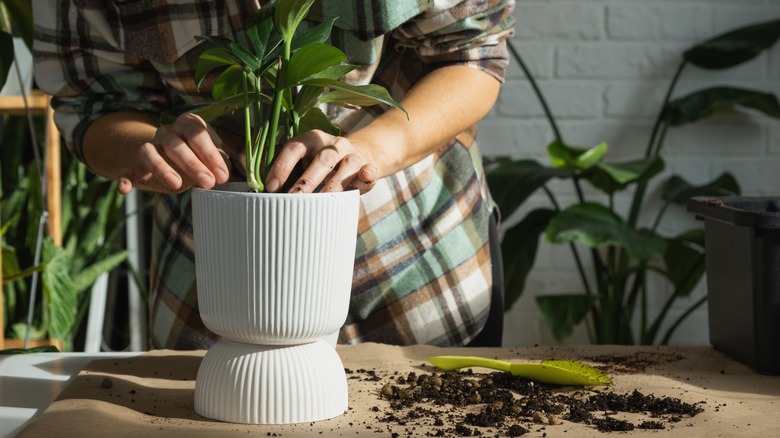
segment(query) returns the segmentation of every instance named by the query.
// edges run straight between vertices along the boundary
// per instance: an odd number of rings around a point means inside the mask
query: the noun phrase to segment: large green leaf
[[[6,32],[0,31],[0,89],[4,86],[7,80],[9,71],[14,59],[14,48],[12,36]]]
[[[252,23],[244,29],[254,56],[261,60],[263,60],[267,53],[273,50],[280,40],[280,36],[273,37],[274,29],[274,25],[270,16]]]
[[[195,73],[195,77],[198,89],[200,88],[203,80],[211,71],[218,68],[222,68],[233,65],[240,66],[240,61],[221,47],[213,47],[204,51],[199,57],[196,64]]]
[[[162,124],[169,124],[174,122],[177,116],[185,112],[190,112],[199,116],[206,122],[210,122],[220,117],[231,114],[237,110],[244,107],[244,96],[241,94],[229,97],[216,102],[206,103],[200,103],[176,108],[176,111],[167,111],[162,113],[160,119]],[[261,93],[260,98],[261,102],[269,103],[271,98]],[[249,92],[249,101],[255,100],[255,92]]]
[[[336,47],[324,44],[310,44],[301,48],[293,54],[289,62],[284,70],[284,74],[280,86],[281,89],[291,88],[300,85],[301,81],[322,72],[330,67],[337,65],[347,60],[346,54]]]
[[[299,128],[301,133],[309,131],[314,129],[318,129],[335,136],[341,135],[341,129],[334,125],[322,111],[318,107],[313,107],[304,114],[300,121]]]
[[[128,255],[128,251],[121,251],[108,257],[100,260],[77,273],[72,279],[74,288],[77,294],[82,292],[93,285],[99,276],[114,269],[127,259]]]
[[[300,114],[304,114],[317,104],[317,100],[325,90],[324,86],[310,85],[303,85],[299,90],[295,97],[295,111]],[[350,71],[354,70],[358,66],[346,64],[342,64],[333,66],[314,75],[315,78],[322,78],[336,80],[341,78]]]
[[[308,85],[317,86],[329,89],[348,91],[358,95],[362,95],[366,98],[371,98],[380,103],[394,107],[404,112],[408,116],[405,109],[389,95],[386,89],[380,89],[372,87],[358,86],[348,84],[329,78],[312,77],[301,81],[301,85]]]
[[[249,71],[254,72],[258,71],[261,66],[261,59],[259,59],[246,49],[236,42],[225,37],[221,36],[195,36],[196,40],[209,42],[217,48],[224,50],[223,57],[225,53],[236,59],[240,65],[241,65]],[[204,68],[208,68],[208,64],[202,68]]]
[[[212,87],[211,93],[214,100],[218,101],[229,98],[236,95],[242,94],[244,89],[244,71],[239,65],[233,65],[224,70],[215,81]],[[249,88],[251,91],[253,88]]]
[[[699,282],[705,271],[704,231],[700,229],[693,229],[667,241],[668,246],[664,258],[666,269],[663,273],[675,287],[680,296],[688,296]]]
[[[758,110],[771,117],[780,118],[780,103],[774,94],[751,90],[725,86],[709,88],[697,91],[678,99],[670,101],[664,112],[666,122],[673,127],[693,122],[707,117],[717,111],[738,106]]]
[[[626,188],[629,184],[640,181],[647,181],[659,173],[664,169],[664,161],[658,156],[639,159],[616,163],[607,163],[601,162],[591,169],[587,177],[588,181],[593,185],[606,193],[611,194]]]
[[[574,326],[582,322],[589,312],[594,304],[595,299],[587,295],[579,294],[551,295],[537,296],[536,301],[546,323],[552,332],[555,338],[560,342],[571,336]]]
[[[534,264],[540,236],[544,231],[551,217],[555,215],[555,211],[547,209],[538,209],[529,213],[522,221],[508,229],[503,236],[501,247],[504,272],[505,288],[505,309],[509,309],[520,297],[524,289],[527,276]]]
[[[636,230],[630,227],[624,220],[602,205],[587,202],[572,206],[552,218],[548,226],[546,234],[547,240],[552,243],[564,243],[577,242],[592,248],[596,248],[606,245],[613,245],[625,248],[629,256],[638,260],[644,260],[663,255],[666,249],[665,240],[648,230]]]
[[[293,53],[302,47],[314,43],[324,43],[329,38],[333,24],[335,19],[324,21],[315,26],[305,30],[298,29],[295,34],[291,46],[291,52]],[[271,38],[274,44],[269,43],[265,58],[263,60],[263,69],[275,65],[281,55],[284,48],[282,44],[281,37],[274,33]],[[277,41],[272,38],[279,38]]]
[[[608,150],[607,144],[603,142],[591,148],[581,148],[567,145],[557,141],[553,141],[547,148],[549,158],[554,167],[572,170],[586,170],[596,165],[601,160]]]
[[[291,42],[298,26],[308,13],[309,9],[315,0],[282,0],[276,7],[274,14],[274,23],[277,30],[284,40]]]
[[[336,89],[324,94],[317,100],[316,104],[333,104],[345,107],[367,107],[382,103],[376,96],[382,96],[389,97],[385,88],[379,85],[373,84],[359,85],[354,89]]]
[[[694,186],[680,176],[676,175],[669,178],[664,187],[662,194],[662,199],[676,204],[685,205],[688,199],[698,196],[722,196],[739,195],[741,191],[739,184],[732,174],[725,172],[709,183],[699,186]]]
[[[702,68],[713,69],[723,69],[735,66],[751,59],[775,44],[780,36],[780,18],[775,20],[761,23],[737,29],[715,37],[686,51],[683,56],[687,61]]]
[[[66,252],[61,248],[55,247],[51,241],[47,240],[45,244],[43,253],[46,266],[42,274],[42,280],[44,295],[44,318],[48,325],[48,334],[53,338],[68,341],[71,336],[75,321],[78,304],[76,291],[68,271],[69,261]]]
[[[573,175],[568,171],[544,166],[534,160],[501,160],[499,165],[487,172],[487,181],[492,196],[498,206],[500,212],[506,217],[512,214],[530,196],[543,186],[552,178],[565,178]]]

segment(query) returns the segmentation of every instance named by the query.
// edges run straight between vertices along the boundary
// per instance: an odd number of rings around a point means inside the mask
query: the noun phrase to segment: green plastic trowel
[[[468,356],[434,356],[428,358],[429,362],[443,370],[454,370],[466,367],[482,367],[509,372],[513,375],[527,378],[536,382],[561,385],[585,385],[589,386],[608,385],[612,384],[611,378],[597,369],[581,362],[561,360],[544,360],[539,363],[516,363],[480,357]]]

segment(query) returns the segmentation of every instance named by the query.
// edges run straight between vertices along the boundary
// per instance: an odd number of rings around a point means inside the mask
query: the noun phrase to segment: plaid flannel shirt
[[[399,344],[465,345],[484,327],[490,304],[491,276],[487,221],[493,210],[472,128],[453,139],[449,144],[409,168],[378,181],[374,189],[362,196],[351,304],[348,318],[340,334],[340,343],[371,341]],[[192,36],[226,34],[241,39],[243,22],[262,6],[256,1],[222,0],[209,1],[181,0],[34,0],[36,79],[41,88],[54,96],[55,120],[71,152],[82,160],[81,141],[91,122],[114,111],[138,111],[155,115],[172,106],[206,100],[210,90],[197,90],[193,78],[195,61],[203,47]],[[504,40],[512,33],[514,0],[327,0],[316,2],[309,19],[338,17],[332,38],[360,68],[348,75],[348,82],[363,84],[373,82],[386,86],[397,100],[428,71],[443,65],[463,64],[487,72],[502,82],[508,59]],[[156,196],[152,242],[150,317],[152,347],[181,349],[209,347],[215,336],[204,327],[197,312],[193,241],[189,194]],[[351,109],[328,107],[327,114],[346,132],[370,122],[383,108]]]

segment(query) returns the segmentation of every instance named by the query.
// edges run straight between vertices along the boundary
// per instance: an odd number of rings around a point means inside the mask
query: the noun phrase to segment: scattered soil
[[[426,432],[426,436],[520,436],[532,430],[540,432],[567,422],[587,424],[602,432],[627,431],[638,429],[664,429],[686,418],[693,417],[704,410],[697,404],[685,403],[675,398],[654,396],[637,391],[621,394],[608,389],[564,387],[541,384],[506,373],[475,373],[471,371],[418,374],[414,372],[381,378],[372,370],[347,371],[351,378],[378,382],[379,397],[383,402],[370,409],[378,414],[377,420],[388,425],[405,426],[407,433],[414,434],[414,426],[435,426],[435,432]]]

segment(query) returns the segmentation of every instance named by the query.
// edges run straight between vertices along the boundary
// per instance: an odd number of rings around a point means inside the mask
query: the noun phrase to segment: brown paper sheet
[[[709,347],[619,347],[615,346],[537,347],[506,349],[441,348],[426,346],[399,347],[376,344],[363,344],[355,346],[338,346],[338,351],[349,374],[349,410],[340,417],[314,423],[287,425],[252,425],[223,423],[201,417],[193,411],[193,394],[198,365],[205,352],[154,351],[134,358],[101,360],[92,362],[39,417],[23,430],[19,437],[222,437],[277,436],[288,437],[331,436],[431,436],[439,432],[446,436],[453,435],[453,423],[436,426],[426,417],[401,425],[396,422],[381,421],[390,413],[388,401],[380,398],[380,390],[385,383],[393,383],[399,374],[437,372],[425,362],[428,356],[442,354],[477,355],[515,361],[550,359],[575,359],[591,363],[604,369],[613,377],[614,385],[605,390],[623,394],[635,390],[658,397],[674,397],[688,403],[699,403],[704,412],[675,423],[665,423],[666,429],[659,431],[637,430],[629,434],[653,436],[686,437],[746,436],[767,437],[780,435],[780,377],[762,376]],[[531,431],[525,436],[568,437],[603,437],[611,435],[597,431],[593,425],[563,421],[555,425],[540,425],[527,420],[519,423]],[[486,436],[506,435],[506,431],[474,427]],[[369,380],[367,371],[375,371],[380,381]],[[107,389],[103,383],[107,377],[113,385]],[[444,407],[450,410],[461,411],[466,408]],[[475,372],[490,372],[475,368]]]

